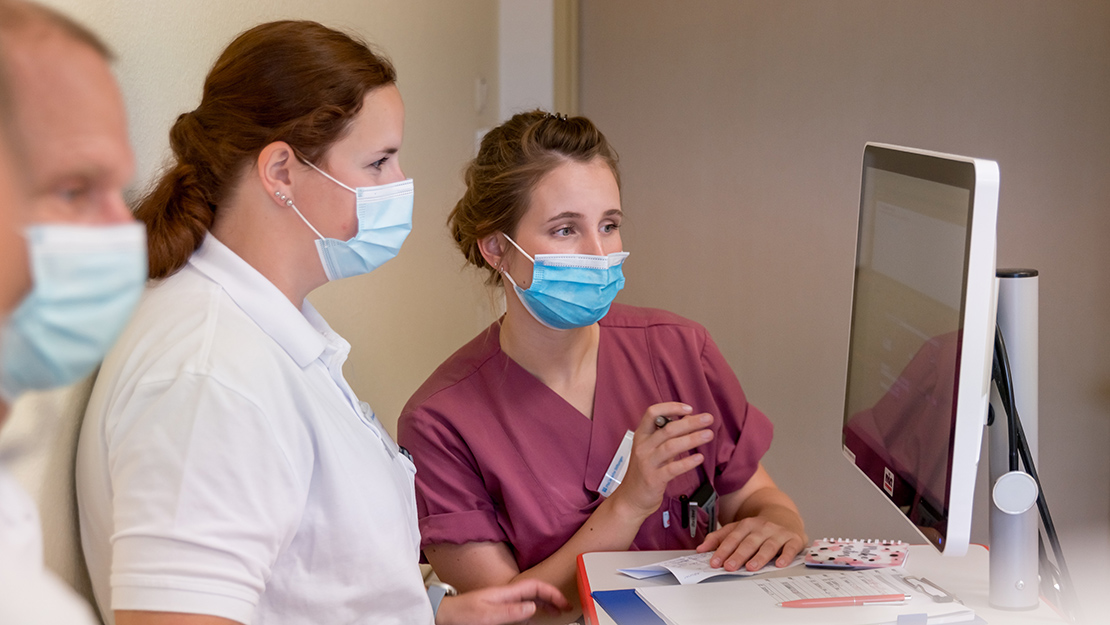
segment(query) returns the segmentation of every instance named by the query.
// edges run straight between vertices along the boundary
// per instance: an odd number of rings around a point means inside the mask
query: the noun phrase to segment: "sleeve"
[[[263,410],[240,394],[208,376],[186,373],[168,383],[141,385],[120,411],[116,426],[109,435],[109,469],[113,494],[112,574],[112,610],[147,610],[207,614],[249,624],[278,554],[292,541],[307,497],[310,470],[295,471]]]
[[[429,406],[421,405],[401,415],[398,431],[399,443],[411,454],[416,468],[416,497],[422,548],[436,544],[464,544],[470,542],[508,542],[508,537],[498,521],[497,504],[490,494],[473,454],[463,437]],[[466,402],[457,402],[458,409],[462,409]]]
[[[719,412],[721,422],[717,438],[717,450],[714,486],[719,495],[737,491],[745,485],[758,468],[759,462],[770,446],[773,435],[773,427],[769,419],[757,408],[749,403],[737,377],[710,336],[703,330],[704,341],[701,354],[701,364],[706,383]]]

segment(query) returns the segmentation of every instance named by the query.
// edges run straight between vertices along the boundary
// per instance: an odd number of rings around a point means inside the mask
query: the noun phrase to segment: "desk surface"
[[[1066,622],[1042,601],[1037,609],[1029,611],[1012,611],[995,609],[989,606],[989,555],[987,549],[979,545],[971,545],[967,555],[956,558],[942,556],[929,545],[911,545],[905,568],[912,574],[927,578],[957,596],[980,617],[990,625],[1058,624]],[[587,622],[592,625],[617,625],[589,596],[591,591],[678,584],[670,575],[637,580],[616,572],[618,568],[645,565],[690,553],[690,551],[640,551],[636,552],[600,552],[583,554],[579,559],[578,579],[579,589]],[[802,575],[815,572],[802,566],[764,574],[768,576]]]

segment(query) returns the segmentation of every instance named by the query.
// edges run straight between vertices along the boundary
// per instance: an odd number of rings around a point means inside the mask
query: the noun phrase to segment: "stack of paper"
[[[843,624],[895,624],[904,615],[925,615],[925,622],[931,625],[968,622],[975,619],[974,611],[962,604],[954,602],[938,603],[926,594],[919,592],[902,579],[905,574],[893,568],[863,571],[834,571],[811,575],[736,581],[731,583],[688,586],[662,586],[638,588],[637,593],[669,625],[731,625],[740,621],[750,625],[808,625],[814,623]],[[783,601],[822,597],[841,597],[890,594],[903,593],[911,597],[903,604],[842,607],[786,608],[779,605]]]

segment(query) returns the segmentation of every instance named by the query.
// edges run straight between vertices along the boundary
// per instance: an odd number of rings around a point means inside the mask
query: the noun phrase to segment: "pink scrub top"
[[[680,526],[680,496],[692,494],[707,475],[720,495],[737,491],[752,477],[772,438],[772,427],[766,416],[748,402],[736,377],[703,326],[664,311],[615,304],[601,321],[594,413],[592,421],[503,353],[499,345],[499,326],[496,322],[446,360],[410,399],[399,420],[399,443],[410,452],[417,467],[416,486],[422,546],[445,543],[504,542],[510,546],[521,571],[537,565],[564,544],[583,524],[600,502],[599,485],[627,430],[635,429],[648,406],[665,401],[680,401],[714,415],[715,439],[698,449],[707,459],[699,468],[670,481],[661,507],[645,521],[630,548],[635,550],[690,549],[705,537],[708,517],[700,510],[696,536]],[[664,526],[664,511],[669,512],[669,527]]]

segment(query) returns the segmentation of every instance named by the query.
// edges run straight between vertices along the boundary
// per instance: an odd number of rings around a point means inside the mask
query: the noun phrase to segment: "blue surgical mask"
[[[380,186],[351,188],[309,162],[304,162],[332,181],[355,194],[358,231],[353,238],[345,241],[324,237],[300,212],[292,202],[288,203],[317,236],[316,245],[327,278],[333,281],[370,272],[396,256],[412,228],[414,186],[412,178]]]
[[[9,404],[25,391],[53,388],[73,383],[92,371],[121,333],[141,296],[147,276],[146,228],[141,222],[110,226],[83,226],[63,224],[41,224],[30,226],[25,230],[33,282],[31,291],[0,329],[0,396]]]
[[[507,271],[502,270],[503,275],[509,280],[523,305],[536,320],[549,328],[563,330],[588,326],[594,324],[606,315],[615,297],[625,284],[622,267],[628,252],[618,252],[603,256],[580,254],[538,254],[534,257],[530,256],[506,234],[506,239],[533,263],[533,279],[528,289],[519,288]]]

